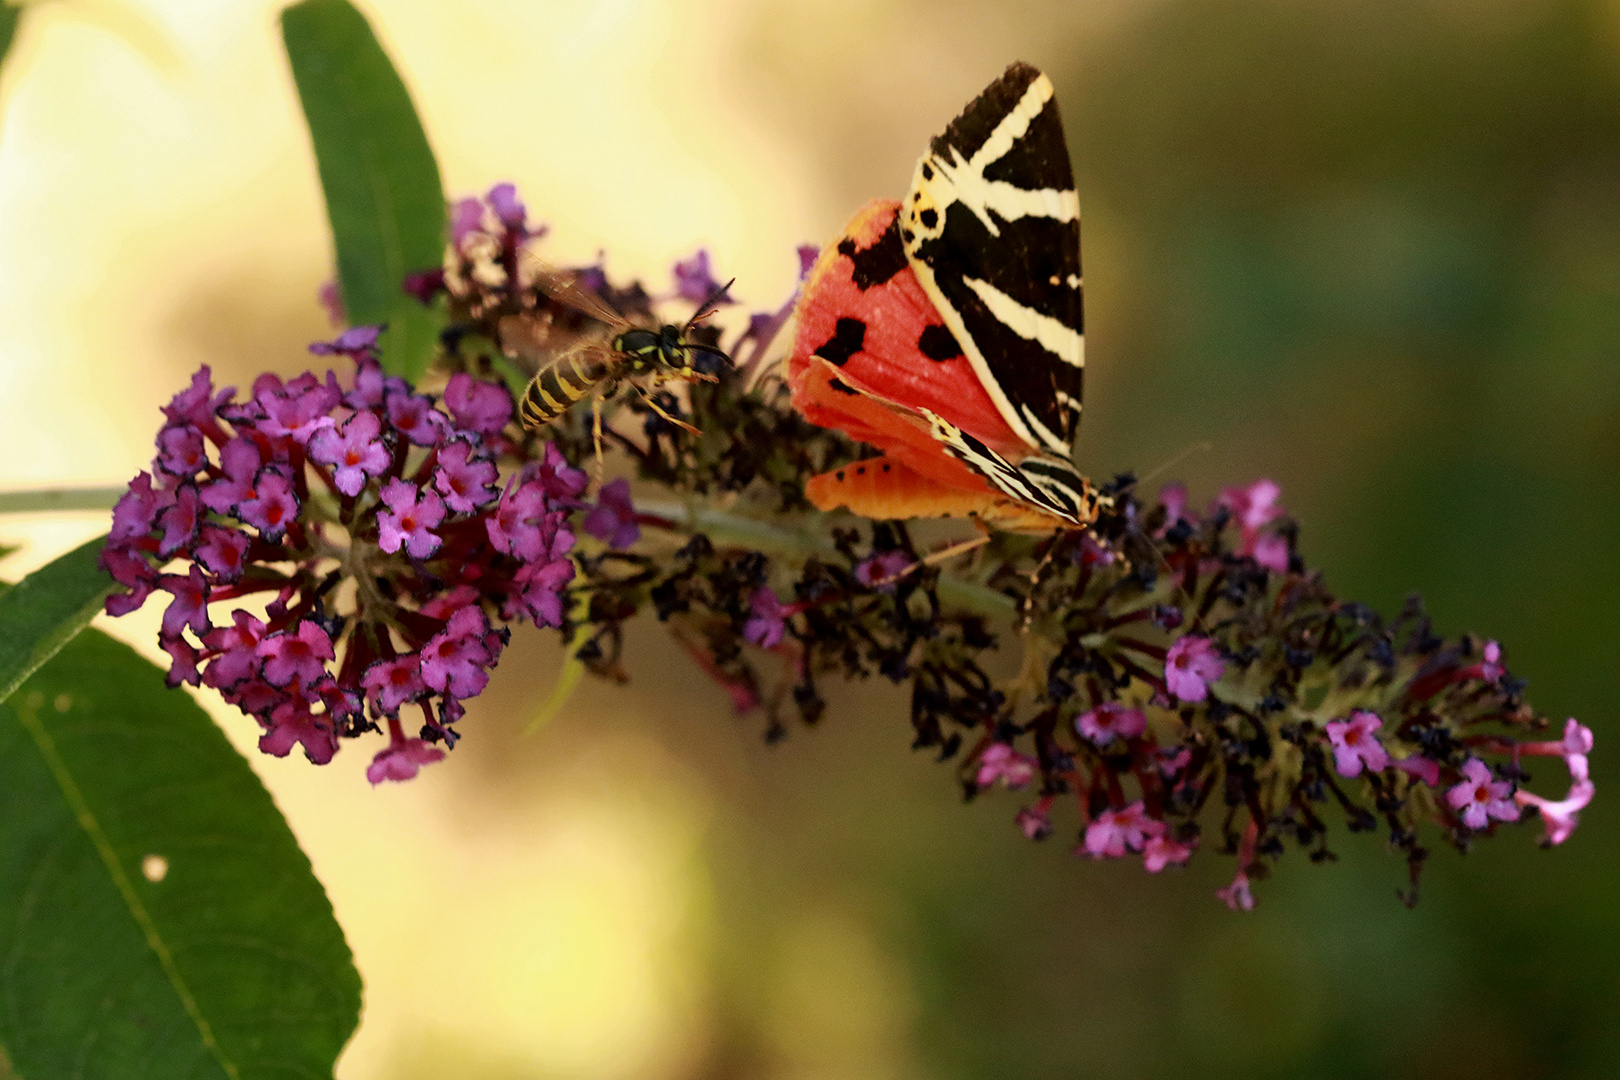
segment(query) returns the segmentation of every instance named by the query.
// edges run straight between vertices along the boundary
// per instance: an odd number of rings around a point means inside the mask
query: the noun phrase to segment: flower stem
[[[697,504],[637,501],[637,509],[644,516],[663,520],[686,531],[704,533],[717,542],[734,544],[780,555],[803,558],[814,556],[842,558],[829,540],[802,529],[787,529],[759,520],[717,510]],[[1004,593],[942,574],[936,587],[940,600],[986,617],[1011,619],[1016,613],[1016,602]]]

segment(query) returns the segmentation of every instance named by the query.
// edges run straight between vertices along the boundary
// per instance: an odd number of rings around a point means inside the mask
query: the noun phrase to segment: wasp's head
[[[689,376],[693,369],[693,354],[689,344],[686,340],[684,328],[672,325],[664,325],[657,334],[658,351],[656,361],[659,366],[684,376]]]

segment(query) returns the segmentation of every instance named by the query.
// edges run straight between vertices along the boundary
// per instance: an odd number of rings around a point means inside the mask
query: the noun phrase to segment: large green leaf
[[[441,318],[401,291],[406,273],[440,266],[444,253],[445,205],[438,165],[404,84],[363,17],[347,0],[303,0],[282,12],[283,38],[313,143],[335,245],[339,284],[351,324],[389,323],[390,329],[382,344],[383,366],[414,381],[431,361]]]
[[[6,699],[17,687],[87,625],[114,584],[96,564],[106,537],[100,537],[53,561],[0,595],[0,702]]]
[[[156,1080],[236,1078],[287,1080],[331,1077],[334,1060],[359,1020],[360,980],[325,893],[265,789],[203,711],[184,693],[165,689],[161,672],[126,646],[94,630],[83,632],[0,706],[0,1027],[0,1039],[16,1071],[28,1080]]]

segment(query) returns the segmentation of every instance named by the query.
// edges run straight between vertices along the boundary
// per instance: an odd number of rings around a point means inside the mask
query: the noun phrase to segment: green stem
[[[804,558],[814,555],[837,558],[838,553],[828,540],[803,529],[792,529],[691,503],[637,502],[639,512],[674,522],[691,532],[701,532],[716,540],[782,556]],[[70,511],[110,511],[127,490],[127,486],[110,487],[50,489],[0,493],[0,514]],[[1016,603],[1003,593],[942,574],[936,590],[943,601],[991,618],[1011,618],[1015,613]]]
[[[693,504],[653,502],[638,500],[636,505],[638,512],[673,522],[692,532],[701,532],[721,544],[733,544],[777,555],[802,558],[813,556],[838,557],[838,552],[826,539],[801,529],[788,529],[762,521]],[[1016,603],[1011,597],[989,588],[941,574],[936,591],[943,602],[992,618],[1012,618],[1016,612]]]
[[[0,493],[0,513],[25,513],[67,511],[110,511],[128,489],[127,484],[115,487],[65,488]]]

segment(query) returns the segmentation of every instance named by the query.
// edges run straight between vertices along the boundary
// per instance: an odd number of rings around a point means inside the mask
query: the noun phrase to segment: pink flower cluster
[[[244,401],[231,388],[215,392],[207,366],[167,405],[151,473],[139,473],[118,505],[101,564],[127,591],[108,598],[108,614],[132,612],[154,592],[168,593],[159,642],[170,657],[169,684],[207,684],[262,725],[261,750],[282,757],[298,744],[313,763],[329,762],[343,739],[387,726],[389,743],[367,770],[371,781],[407,779],[453,744],[464,701],[482,692],[508,638],[501,619],[557,626],[564,620],[561,591],[574,576],[572,520],[587,482],[552,446],[501,483],[496,459],[513,448],[504,434],[514,408],[506,389],[457,373],[437,400],[382,372],[373,353],[377,328],[358,328],[310,351],[354,359],[353,378],[261,375]],[[594,523],[633,540],[626,492],[619,492]],[[399,714],[409,704],[422,714],[420,737],[407,737]],[[255,610],[235,606],[222,621],[210,608],[251,596],[264,599]]]
[[[1465,829],[1476,831],[1488,828],[1493,821],[1517,821],[1522,807],[1535,806],[1547,826],[1542,842],[1551,847],[1562,843],[1574,833],[1580,814],[1596,792],[1589,775],[1588,757],[1594,741],[1591,729],[1570,717],[1562,740],[1523,743],[1511,748],[1514,759],[1524,755],[1562,756],[1572,780],[1570,792],[1561,800],[1553,800],[1516,788],[1512,781],[1499,778],[1480,757],[1469,755],[1458,768],[1445,770],[1456,779],[1445,791],[1445,802]],[[1417,753],[1400,759],[1393,758],[1377,736],[1384,723],[1376,713],[1355,709],[1346,720],[1327,722],[1324,727],[1333,751],[1336,771],[1347,779],[1382,772],[1392,766],[1434,789],[1442,785],[1442,765]],[[1501,678],[1500,649],[1493,641],[1485,649],[1487,660],[1463,670],[1472,672],[1471,678]],[[1482,749],[1502,750],[1493,737],[1483,736],[1474,743]]]
[[[1085,854],[1095,858],[1121,858],[1130,853],[1141,853],[1146,871],[1159,874],[1167,865],[1186,863],[1193,851],[1194,844],[1178,842],[1170,837],[1165,823],[1149,815],[1143,801],[1139,800],[1119,809],[1107,809],[1096,815],[1086,827],[1082,844],[1075,854]]]
[[[1184,864],[1192,855],[1197,839],[1185,843],[1175,839],[1168,824],[1148,808],[1147,800],[1138,800],[1120,808],[1104,808],[1091,817],[1075,853],[1101,859],[1140,854],[1149,873],[1158,873],[1171,864]],[[1039,776],[1039,761],[1003,742],[987,741],[979,751],[972,781],[977,789],[987,788],[999,781],[1012,791],[1023,787]],[[1143,710],[1116,703],[1104,703],[1076,718],[1076,731],[1101,749],[1117,741],[1136,743],[1147,729]],[[1049,812],[1055,797],[1045,796],[1019,812],[1015,821],[1028,839],[1043,839],[1052,832]],[[1185,762],[1184,757],[1160,762],[1162,779],[1171,780]]]
[[[1048,709],[1024,725],[1011,725],[1002,714],[983,721],[982,735],[961,768],[970,795],[999,783],[1012,790],[1038,783],[1040,796],[1014,818],[1026,838],[1041,840],[1053,833],[1052,810],[1058,799],[1071,794],[1083,824],[1075,854],[1104,860],[1138,855],[1151,873],[1188,860],[1200,841],[1199,811],[1216,791],[1248,812],[1241,833],[1223,824],[1226,848],[1237,852],[1238,872],[1216,895],[1236,911],[1254,907],[1253,881],[1289,840],[1324,853],[1328,825],[1314,804],[1341,805],[1353,832],[1374,829],[1381,813],[1409,859],[1414,887],[1425,851],[1417,839],[1420,824],[1435,821],[1460,848],[1533,806],[1544,820],[1543,844],[1560,845],[1572,835],[1595,790],[1588,771],[1593,732],[1571,718],[1562,739],[1528,743],[1498,732],[1498,728],[1545,726],[1520,699],[1523,682],[1508,675],[1499,643],[1466,637],[1451,644],[1433,635],[1420,607],[1410,604],[1399,621],[1386,625],[1364,606],[1336,602],[1297,561],[1290,527],[1280,527],[1279,486],[1265,479],[1245,487],[1226,487],[1202,521],[1188,512],[1185,488],[1167,485],[1148,528],[1161,545],[1160,579],[1171,578],[1170,601],[1145,605],[1139,595],[1111,618],[1076,619],[1078,637],[1049,669]],[[1568,794],[1557,800],[1522,790],[1521,757],[1561,756],[1572,778]],[[1306,674],[1368,704],[1323,722],[1301,692]],[[1086,535],[1069,552],[1077,571],[1070,596],[1086,596],[1090,578],[1111,565],[1106,548]],[[1253,779],[1266,767],[1287,786],[1280,801]],[[1020,753],[1017,735],[1032,734],[1035,754]],[[1239,619],[1230,609],[1246,602],[1254,606]],[[1141,519],[1134,503],[1124,512],[1128,523]],[[1250,784],[1239,804],[1231,793]]]
[[[1223,489],[1210,508],[1211,515],[1224,510],[1238,523],[1241,539],[1236,550],[1237,555],[1253,558],[1258,565],[1276,573],[1288,572],[1290,564],[1290,552],[1287,539],[1279,533],[1265,530],[1267,526],[1283,517],[1284,512],[1279,502],[1280,486],[1273,480],[1263,478],[1245,487],[1230,486]],[[1160,537],[1181,522],[1191,526],[1199,523],[1196,515],[1187,513],[1188,494],[1185,487],[1178,483],[1167,484],[1159,493],[1159,503],[1166,508],[1166,521],[1158,533]]]
[[[1534,806],[1547,827],[1541,843],[1553,847],[1572,837],[1580,814],[1597,790],[1589,775],[1587,755],[1592,751],[1592,730],[1572,717],[1563,727],[1563,738],[1554,742],[1521,743],[1510,751],[1517,758],[1522,755],[1560,756],[1570,771],[1570,793],[1558,801],[1516,788],[1511,780],[1499,778],[1482,759],[1469,755],[1458,768],[1448,771],[1457,780],[1445,790],[1445,801],[1463,827],[1475,832],[1490,826],[1491,821],[1518,821],[1521,806]],[[1440,787],[1441,765],[1419,754],[1394,759],[1376,735],[1384,724],[1378,713],[1356,708],[1345,721],[1328,721],[1324,728],[1333,751],[1333,765],[1340,776],[1355,777],[1393,767],[1432,787]],[[1486,646],[1486,661],[1463,669],[1470,678],[1501,678],[1500,650],[1494,640]],[[1493,737],[1482,737],[1475,743],[1485,750],[1502,750]]]

